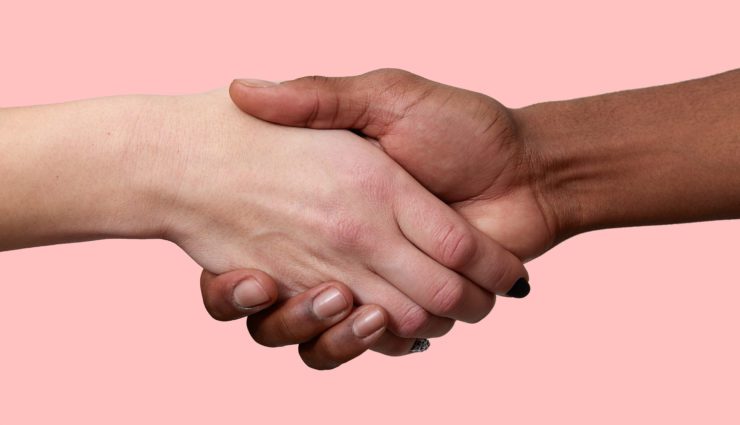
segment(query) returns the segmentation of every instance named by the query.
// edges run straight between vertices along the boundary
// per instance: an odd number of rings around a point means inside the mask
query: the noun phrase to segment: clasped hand
[[[255,340],[267,346],[298,344],[302,359],[313,368],[333,368],[370,349],[395,356],[425,349],[429,338],[446,334],[457,320],[476,323],[489,313],[498,294],[521,298],[529,292],[528,276],[522,262],[539,255],[570,236],[597,229],[739,218],[740,214],[740,148],[740,70],[670,85],[509,109],[488,96],[436,83],[400,70],[381,70],[350,78],[309,77],[277,84],[254,80],[236,80],[229,89],[187,96],[124,96],[0,110],[0,169],[4,178],[0,191],[0,251],[108,238],[164,238],[179,245],[204,269],[201,286],[206,309],[220,321],[249,316],[248,327]]]
[[[203,96],[204,121],[221,123],[217,145],[198,154],[208,174],[184,173],[182,186],[194,191],[202,180],[221,190],[204,194],[188,211],[211,211],[203,220],[180,220],[194,225],[171,237],[205,268],[201,281],[205,305],[213,317],[226,321],[249,315],[248,326],[256,341],[268,346],[299,344],[301,357],[310,367],[331,369],[370,348],[389,355],[400,355],[425,348],[423,339],[448,333],[455,320],[478,322],[492,310],[496,294],[523,297],[529,292],[528,277],[521,260],[537,256],[552,246],[561,232],[551,204],[536,187],[537,159],[519,131],[516,114],[487,96],[435,83],[401,70],[379,70],[358,77],[340,78],[307,77],[277,85],[257,80],[236,80],[229,89],[233,102],[247,114],[281,126],[260,122],[226,104],[220,91]],[[247,131],[243,126],[256,126],[260,131]],[[326,129],[353,129],[353,133]],[[283,127],[307,127],[323,131]]]

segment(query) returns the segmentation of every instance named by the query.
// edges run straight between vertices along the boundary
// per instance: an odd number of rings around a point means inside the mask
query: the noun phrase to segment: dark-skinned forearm
[[[604,228],[740,218],[740,69],[707,78],[663,86],[615,93],[574,100],[538,104],[515,111],[521,133],[530,149],[534,173],[533,179],[544,205],[552,210],[561,239],[585,231]]]

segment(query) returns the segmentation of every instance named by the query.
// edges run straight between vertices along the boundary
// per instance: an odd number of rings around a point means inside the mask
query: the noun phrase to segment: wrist
[[[148,218],[142,223],[148,233],[147,237],[163,238],[182,246],[208,231],[213,225],[213,216],[209,211],[220,206],[213,204],[214,189],[228,184],[235,176],[223,171],[224,165],[242,152],[249,151],[252,155],[242,156],[240,172],[249,172],[252,159],[258,157],[257,152],[250,151],[263,123],[239,111],[231,102],[224,90],[219,89],[210,92],[180,96],[148,96],[143,99],[142,112],[131,133],[141,163],[133,173],[139,176],[135,197],[140,199]],[[233,147],[229,142],[237,136],[239,144]],[[247,193],[248,187],[242,187],[243,193]]]
[[[587,117],[592,116],[591,107],[575,101],[565,101],[537,104],[513,111],[519,135],[525,147],[530,166],[530,184],[541,208],[555,234],[555,244],[577,234],[606,227],[608,219],[603,216],[603,202],[602,195],[609,192],[615,174],[606,170],[616,171],[610,161],[621,154],[596,140],[606,129]],[[628,164],[622,163],[620,167]]]
[[[187,119],[183,119],[182,97],[170,96],[129,96],[121,100],[127,104],[120,117],[122,130],[117,141],[118,161],[117,167],[123,172],[119,177],[119,184],[125,185],[121,192],[127,205],[123,207],[123,219],[112,224],[111,231],[121,237],[134,238],[159,238],[172,240],[173,223],[183,176],[187,168],[188,147],[184,145]]]
[[[47,155],[66,158],[56,171],[61,175],[60,197],[56,201],[60,214],[66,214],[58,220],[65,241],[111,238],[157,238],[163,236],[166,213],[163,202],[172,184],[164,177],[176,153],[166,142],[163,130],[166,124],[166,107],[171,99],[163,96],[121,96],[96,99],[59,105],[62,109],[56,111],[50,127],[52,131],[59,122],[69,122],[66,127],[57,132],[63,136],[49,144]]]

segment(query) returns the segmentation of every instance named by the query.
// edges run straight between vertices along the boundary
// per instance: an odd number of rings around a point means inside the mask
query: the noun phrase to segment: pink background
[[[396,359],[370,354],[333,372],[318,373],[303,366],[293,348],[267,349],[250,342],[242,321],[226,324],[211,321],[202,307],[197,285],[198,267],[174,245],[159,241],[109,241],[0,253],[3,292],[0,298],[0,423],[255,423],[269,420],[278,423],[528,423],[739,423],[740,372],[738,338],[740,279],[737,264],[740,221],[702,224],[606,231],[576,237],[529,265],[534,290],[527,300],[501,300],[491,317],[477,325],[459,325],[425,354]],[[41,103],[123,93],[186,93],[226,85],[234,76],[282,80],[306,74],[354,74],[381,67],[401,67],[446,83],[485,92],[512,106],[689,79],[738,67],[739,8],[716,2],[624,2],[611,6],[596,6],[594,2],[468,2],[392,1],[232,2],[210,0],[196,7],[184,2],[5,1],[0,12],[1,106]]]

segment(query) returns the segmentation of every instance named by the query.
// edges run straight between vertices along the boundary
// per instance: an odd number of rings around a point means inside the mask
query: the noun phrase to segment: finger
[[[304,362],[310,367],[317,369],[332,369],[357,357],[368,349],[384,334],[388,320],[385,312],[380,306],[366,305],[359,307],[348,317],[340,323],[332,327],[315,339],[299,346],[299,353]]]
[[[462,276],[437,262],[421,251],[407,240],[399,238],[400,240],[387,249],[377,253],[379,258],[374,263],[375,272],[387,280],[415,302],[434,315],[472,323],[483,319],[493,309],[495,296]]]
[[[414,199],[409,201],[408,196],[397,200],[394,206],[397,221],[403,234],[421,250],[442,265],[458,272],[488,291],[497,294],[522,297],[528,293],[528,274],[522,262],[514,255],[473,227],[453,210],[428,192],[419,190],[421,185],[410,177],[406,181],[409,190],[401,190],[397,193],[414,193]]]
[[[249,80],[235,80],[230,87],[230,94],[235,104],[244,111],[264,120],[284,125],[317,128],[358,129],[370,137],[380,137],[389,125],[399,118],[404,104],[403,100],[408,98],[411,91],[420,89],[426,80],[409,72],[393,69],[382,69],[358,76],[346,77],[306,77],[271,85],[263,81]]]
[[[385,309],[389,316],[388,330],[404,338],[426,338],[442,336],[448,332],[454,326],[454,320],[432,314],[407,296],[399,289],[378,274],[372,273],[356,281],[355,290],[356,305],[382,305]]]
[[[278,299],[278,292],[277,285],[271,277],[262,271],[251,269],[240,269],[218,275],[203,270],[201,277],[201,292],[206,309],[213,318],[223,321],[238,319],[261,311],[273,304]]]
[[[316,337],[346,317],[351,311],[353,303],[352,293],[346,286],[337,282],[329,282],[317,286],[293,297],[273,308],[249,317],[247,324],[250,333],[255,341],[263,345],[273,347],[303,343]]]

